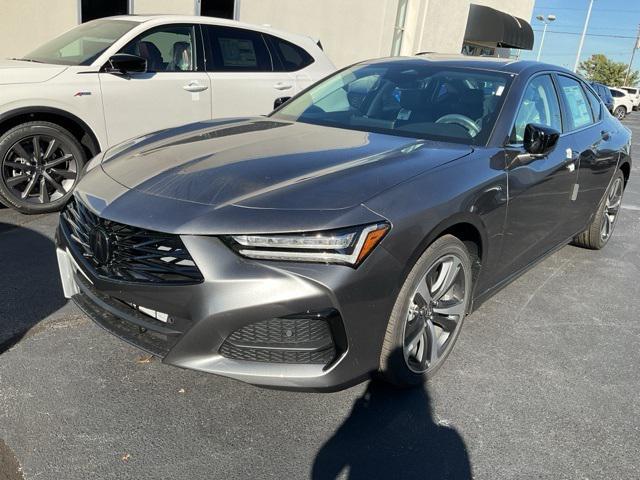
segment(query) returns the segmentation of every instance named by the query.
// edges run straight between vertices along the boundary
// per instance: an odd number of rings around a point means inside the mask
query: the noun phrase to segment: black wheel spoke
[[[22,193],[22,198],[26,198],[30,195],[33,190],[33,186],[34,188],[37,182],[38,184],[38,176],[34,174],[31,178],[31,179]]]
[[[64,179],[75,179],[77,175],[76,176],[76,172],[65,170],[55,169],[51,169],[50,172],[51,173],[63,178]]]
[[[27,175],[23,174],[7,178],[6,180],[6,184],[10,187],[14,187],[29,180],[31,178]]]
[[[19,157],[17,158],[22,158],[23,160],[28,161],[31,157],[32,156],[28,153],[26,151],[22,146],[20,143],[16,143],[12,148],[12,151]]]
[[[61,185],[46,172],[43,172],[43,176],[49,184],[53,186],[55,190],[62,193],[63,195],[67,193],[67,192],[62,185]]]
[[[71,154],[67,154],[59,158],[53,160],[44,164],[44,168],[47,169],[55,167],[72,159],[74,158]]]
[[[12,168],[17,170],[26,171],[30,170],[32,167],[29,165],[21,163],[13,162],[5,162],[4,165],[6,167]]]
[[[52,138],[49,143],[43,157],[43,160],[47,160],[53,153],[54,152],[57,145],[57,140],[54,138]]]
[[[48,190],[44,176],[42,176],[40,182],[40,188],[39,201],[44,204],[49,202],[50,198]]]
[[[40,136],[34,136],[33,138],[32,136],[33,150],[33,155],[37,161],[38,160],[41,159]]]

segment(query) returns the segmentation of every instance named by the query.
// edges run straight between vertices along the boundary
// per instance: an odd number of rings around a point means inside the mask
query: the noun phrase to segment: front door
[[[567,226],[567,220],[571,214],[572,196],[577,177],[576,158],[567,137],[561,136],[555,148],[546,156],[513,168],[508,168],[508,208],[503,247],[503,275],[508,275],[521,269],[533,261],[543,253],[553,248],[572,234]],[[506,149],[507,165],[517,156],[525,153],[522,143],[525,126],[530,123],[545,125],[562,132],[562,117],[559,98],[551,76],[545,74],[534,77],[527,86],[517,116],[512,134],[511,145]]]
[[[144,57],[147,61],[147,72],[142,74],[121,75],[106,73],[99,73],[109,145],[113,145],[127,139],[150,132],[194,122],[211,119],[211,95],[210,80],[203,67],[203,61],[198,57],[202,49],[196,48],[196,26],[180,24],[157,27],[145,32],[122,49],[123,53],[133,54]]]

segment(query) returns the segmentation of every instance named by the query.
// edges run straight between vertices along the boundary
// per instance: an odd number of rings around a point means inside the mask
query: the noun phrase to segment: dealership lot
[[[58,215],[26,217],[7,209],[0,210],[0,460],[8,455],[3,443],[16,455],[27,479],[152,478],[333,478],[340,472],[349,478],[442,478],[457,478],[472,475],[476,478],[640,478],[640,402],[636,401],[640,393],[640,281],[640,169],[636,166],[628,187],[616,234],[604,251],[594,252],[569,246],[554,254],[493,298],[468,319],[459,342],[440,374],[421,391],[392,392],[375,384],[364,384],[342,392],[329,394],[296,393],[262,389],[217,377],[165,366],[99,329],[62,297],[52,239]],[[632,114],[624,123],[635,131],[635,152],[640,148],[640,115]]]

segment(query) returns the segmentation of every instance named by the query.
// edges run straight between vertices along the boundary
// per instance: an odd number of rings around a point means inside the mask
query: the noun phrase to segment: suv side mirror
[[[147,60],[142,57],[134,55],[122,53],[118,53],[110,57],[108,61],[103,68],[103,72],[125,75],[133,73],[145,73],[147,70]]]
[[[293,97],[278,97],[280,98],[276,98],[274,102],[274,109],[276,109],[278,108],[292,98]]]
[[[523,143],[524,148],[529,154],[537,156],[543,156],[550,152],[556,145],[560,136],[560,132],[552,128],[537,124],[527,124],[525,128]]]

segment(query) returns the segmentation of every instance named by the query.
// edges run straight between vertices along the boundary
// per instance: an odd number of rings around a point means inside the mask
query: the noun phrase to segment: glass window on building
[[[81,0],[81,19],[82,23],[96,19],[106,17],[118,15],[124,15],[128,14],[128,6],[129,0]]]
[[[235,5],[235,0],[199,0],[200,6],[200,15],[207,16],[230,19],[234,19]]]

